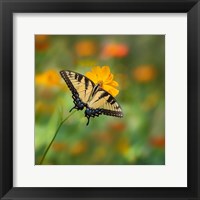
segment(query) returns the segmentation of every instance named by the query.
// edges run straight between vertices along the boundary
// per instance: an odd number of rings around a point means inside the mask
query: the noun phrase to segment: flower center
[[[97,85],[98,84],[102,89],[103,83],[103,81],[98,81]]]

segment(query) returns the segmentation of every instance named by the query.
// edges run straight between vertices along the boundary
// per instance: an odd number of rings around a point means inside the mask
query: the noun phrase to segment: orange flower
[[[111,144],[112,143],[114,138],[113,139],[113,134],[109,132],[102,132],[94,135],[95,139],[99,142],[101,142],[105,144],[108,143],[106,144]]]
[[[83,141],[79,141],[81,142],[77,142],[74,146],[72,146],[70,153],[75,156],[78,155],[85,153],[88,147],[88,146],[87,142]]]
[[[52,114],[53,113],[55,109],[55,105],[54,105],[40,101],[39,100],[36,104],[35,108],[36,112],[37,113],[41,113]]]
[[[81,41],[77,43],[76,42],[75,49],[78,56],[90,56],[95,54],[96,52],[96,43],[92,41],[88,40],[83,40],[85,41]]]
[[[62,87],[63,85],[62,81],[57,71],[52,69],[53,70],[47,70],[46,72],[36,75],[35,80],[37,85],[42,85],[48,87]]]
[[[37,95],[41,98],[46,100],[50,100],[55,97],[55,93],[50,89],[45,87],[46,88],[42,88],[42,90],[38,89],[37,91]]]
[[[57,152],[61,152],[66,150],[67,148],[67,144],[66,144],[62,142],[54,142],[52,146],[53,150]]]
[[[155,136],[151,138],[150,139],[150,144],[155,147],[160,148],[164,148],[165,144],[165,140],[164,136],[160,135],[161,136]]]
[[[102,54],[105,57],[115,57],[120,58],[124,57],[128,55],[129,49],[127,45],[122,43],[118,44],[114,43],[111,43],[107,44],[103,47]]]
[[[109,128],[114,131],[119,132],[121,132],[125,130],[126,128],[126,127],[125,123],[121,122],[117,122],[109,124]]]
[[[95,149],[93,156],[92,154],[92,159],[94,163],[100,163],[101,161],[102,160],[106,157],[107,153],[107,151],[105,147],[104,146],[100,146],[96,148]]]
[[[133,78],[137,81],[141,83],[146,83],[155,79],[157,74],[156,69],[151,65],[143,65],[139,66],[133,69],[132,74]]]
[[[103,66],[102,68],[99,66],[95,66],[97,67],[93,67],[91,72],[88,72],[84,75],[90,79],[96,84],[99,84],[100,86],[101,87],[113,96],[116,96],[119,92],[120,91],[115,88],[118,87],[118,83],[117,82],[113,80],[114,76],[110,71],[110,70],[109,66]]]
[[[35,46],[36,50],[41,51],[45,51],[49,46],[49,40],[47,35],[36,35],[35,38]]]
[[[159,100],[159,95],[155,93],[151,93],[153,94],[150,94],[142,104],[142,106],[145,111],[147,111],[157,105],[157,103]]]

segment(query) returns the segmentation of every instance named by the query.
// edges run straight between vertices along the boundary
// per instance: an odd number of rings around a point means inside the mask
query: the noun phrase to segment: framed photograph
[[[137,199],[200,199],[199,170],[200,166],[199,147],[200,140],[198,127],[199,69],[199,1],[124,1],[91,1],[46,0],[39,2],[35,0],[23,1],[19,0],[9,1],[1,0],[1,35],[0,39],[1,47],[1,91],[1,168],[0,173],[1,187],[0,194],[2,199],[80,199],[84,198],[99,199],[124,199],[128,198]]]

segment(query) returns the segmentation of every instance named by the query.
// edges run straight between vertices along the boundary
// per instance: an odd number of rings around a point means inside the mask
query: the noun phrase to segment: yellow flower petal
[[[111,73],[110,74],[110,70],[108,66],[103,66],[102,69],[102,74],[104,81],[109,77]]]
[[[92,68],[92,72],[97,78],[99,81],[99,77],[103,76],[102,75],[100,66],[95,66],[97,67]]]
[[[84,75],[95,83],[95,84],[99,82],[98,81],[96,74],[95,76],[92,72],[88,72]]]
[[[83,57],[87,56],[91,56],[95,54],[97,49],[96,43],[94,41],[88,40],[82,40],[78,42],[75,45],[75,50],[77,55]]]
[[[38,85],[42,85],[48,87],[55,87],[59,86],[60,87],[62,85],[60,76],[59,75],[57,71],[52,69],[53,70],[49,69],[51,70],[48,70],[40,74],[37,74],[35,78],[36,84]]]
[[[110,70],[109,66],[103,66],[102,68],[99,66],[97,66],[92,68],[91,72],[87,72],[85,76],[92,80],[95,84],[99,84],[100,86],[101,87],[113,96],[116,96],[119,92],[120,91],[115,88],[119,85],[118,84],[117,82],[113,80],[114,76],[110,71]]]
[[[103,89],[105,90],[114,97],[119,93],[119,92],[120,91],[115,88],[109,85],[103,85]]]
[[[113,80],[114,75],[110,73],[106,80],[105,81],[104,80],[105,84],[110,84]]]
[[[119,85],[116,81],[112,81],[109,85],[113,86],[114,87],[118,87]]]

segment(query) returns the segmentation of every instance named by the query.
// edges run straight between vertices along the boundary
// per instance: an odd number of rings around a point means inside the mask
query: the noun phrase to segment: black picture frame
[[[87,0],[34,0],[0,0],[0,62],[0,128],[0,197],[3,199],[59,199],[122,199],[128,198],[133,199],[175,199],[183,200],[187,199],[196,200],[200,199],[200,138],[198,120],[200,108],[199,99],[200,101],[200,82],[198,78],[200,78],[200,25],[200,2],[197,0],[128,0],[100,0],[93,1]],[[13,13],[58,13],[72,12],[90,12],[92,13],[101,12],[133,13],[131,12],[142,13],[187,13],[188,55],[188,61],[187,65],[188,75],[188,94],[187,98],[188,128],[187,132],[188,140],[188,188],[34,188],[22,187],[24,188],[13,187]]]

